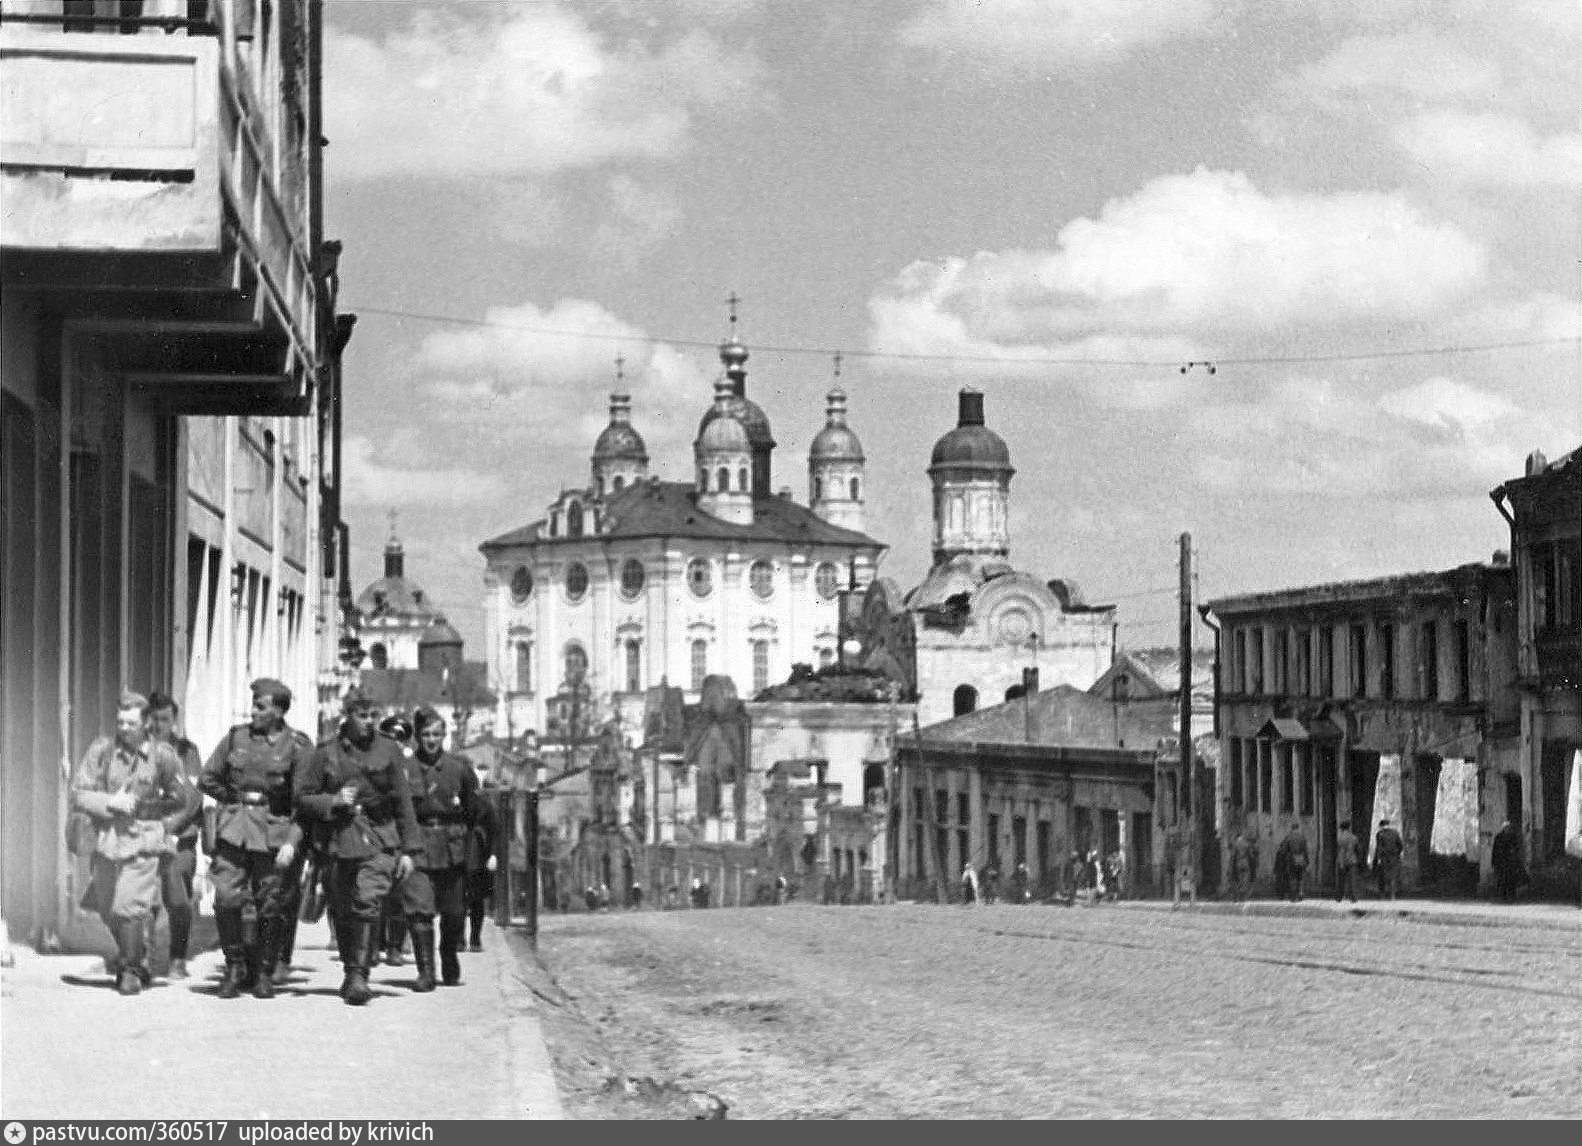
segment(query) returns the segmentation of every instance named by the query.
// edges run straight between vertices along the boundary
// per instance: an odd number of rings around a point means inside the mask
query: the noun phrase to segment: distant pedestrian
[[[583,896],[586,909],[590,912],[596,911],[598,907],[598,899],[597,892],[592,885],[587,885],[585,889]]]
[[[777,874],[774,881],[775,904],[779,905],[783,905],[787,898],[788,882],[783,874]]]
[[[639,882],[634,881],[630,887],[629,898],[630,906],[634,909],[640,910],[643,902],[643,888]]]
[[[1243,902],[1248,898],[1252,886],[1257,877],[1258,851],[1255,837],[1244,828],[1237,832],[1231,841],[1229,859],[1232,898],[1234,902]]]
[[[962,901],[964,905],[970,906],[976,903],[979,893],[978,876],[970,861],[963,865],[960,879],[961,885]]]
[[[1496,889],[1502,901],[1506,903],[1514,903],[1520,886],[1527,881],[1519,832],[1507,816],[1493,838],[1491,859]]]
[[[1357,902],[1357,887],[1360,862],[1360,842],[1351,829],[1350,820],[1340,822],[1336,843],[1336,902],[1340,902],[1344,896],[1353,903]]]
[[[1309,862],[1308,843],[1298,821],[1292,821],[1287,836],[1282,840],[1280,848],[1284,855],[1285,890],[1291,902],[1300,902],[1303,897],[1303,886]]]
[[[1000,891],[1000,872],[997,865],[991,861],[985,868],[981,878],[981,889],[983,901],[986,905],[992,905],[998,900]]]
[[[1029,887],[1030,875],[1026,862],[1018,862],[1013,871],[1012,880],[1012,901],[1018,904],[1023,904],[1029,901],[1031,897],[1031,892]]]
[[[1399,893],[1401,858],[1404,851],[1404,842],[1399,831],[1392,824],[1390,818],[1381,818],[1375,840],[1375,852],[1374,865],[1380,897],[1394,901]]]

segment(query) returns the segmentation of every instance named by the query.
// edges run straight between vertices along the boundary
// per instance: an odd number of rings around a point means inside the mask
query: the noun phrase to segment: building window
[[[1242,741],[1238,738],[1228,738],[1227,745],[1229,760],[1230,793],[1229,798],[1231,808],[1240,809],[1243,803]]]
[[[1260,806],[1259,758],[1260,742],[1255,740],[1244,740],[1243,762],[1246,772],[1246,806],[1249,811],[1257,811]]]
[[[532,691],[532,643],[523,641],[515,644],[515,691],[519,693],[527,693]]]
[[[975,711],[978,703],[978,692],[976,688],[970,685],[964,684],[956,688],[953,695],[953,716],[960,716]]]
[[[991,813],[986,817],[987,823],[987,846],[988,866],[998,872],[1000,865],[1000,848],[999,844],[1000,826],[1000,816]]]
[[[708,644],[706,640],[698,639],[691,642],[691,682],[693,691],[701,691],[706,676],[708,672]]]
[[[738,470],[738,487],[741,492],[750,492],[750,485],[749,472],[745,467]]]
[[[1276,695],[1287,695],[1292,691],[1289,673],[1290,657],[1289,653],[1292,634],[1288,629],[1280,629],[1272,635],[1273,651],[1273,661],[1271,667],[1271,691]]]
[[[549,518],[549,537],[554,538],[558,536],[558,513],[552,512]]]
[[[565,683],[574,688],[581,684],[587,675],[588,659],[585,650],[579,645],[574,643],[567,646],[564,653],[563,661],[565,673]]]
[[[628,600],[636,598],[643,591],[646,580],[645,569],[641,561],[634,559],[629,559],[622,565],[620,581],[621,593]]]
[[[1299,771],[1298,776],[1300,787],[1299,807],[1301,815],[1308,816],[1314,814],[1314,770],[1311,747],[1304,745],[1299,749],[1300,753]]]
[[[1455,698],[1460,701],[1468,701],[1471,697],[1471,683],[1472,671],[1469,623],[1465,620],[1456,620],[1453,631],[1456,679],[1453,683]]]
[[[850,479],[849,487],[850,489],[850,498],[854,501],[860,500],[860,480],[855,477]]]
[[[716,487],[718,492],[723,493],[729,492],[729,470],[725,467],[721,467],[717,470],[716,479]]]
[[[1367,693],[1367,625],[1360,623],[1350,625],[1349,634],[1349,649],[1350,697],[1355,698],[1364,698]]]
[[[567,509],[567,535],[571,538],[581,538],[583,531],[583,510],[580,503],[572,502]]]
[[[1439,695],[1438,650],[1438,639],[1437,624],[1431,620],[1422,624],[1420,632],[1420,653],[1421,661],[1420,674],[1422,698],[1432,701],[1437,700]]]
[[[1247,634],[1245,629],[1236,629],[1233,639],[1233,656],[1234,666],[1232,678],[1236,686],[1233,691],[1244,693],[1250,691],[1250,687],[1247,674],[1248,665],[1247,656]]]
[[[695,596],[702,598],[708,596],[712,589],[712,568],[707,558],[697,557],[689,561],[686,570],[686,576],[688,587]]]
[[[1334,683],[1333,628],[1325,627],[1318,630],[1316,639],[1317,643],[1315,660],[1317,675],[1317,695],[1328,698],[1334,696]]]
[[[1275,747],[1280,757],[1280,810],[1286,814],[1294,811],[1295,780],[1293,758],[1294,749],[1289,743]]]
[[[708,489],[707,470],[700,469],[698,475],[698,486],[699,492],[706,493]]]
[[[641,645],[639,641],[634,639],[629,639],[624,643],[625,663],[625,674],[626,692],[631,693],[641,692]]]
[[[372,667],[377,670],[383,670],[389,668],[389,660],[387,647],[382,643],[374,643],[369,650],[369,658]]]
[[[825,600],[834,599],[839,589],[839,570],[832,562],[824,562],[819,565],[815,572],[815,588],[819,596]]]
[[[1259,741],[1259,786],[1260,808],[1263,813],[1271,813],[1273,806],[1273,743],[1269,741]]]
[[[533,577],[531,571],[525,566],[519,566],[512,574],[510,590],[514,602],[520,605],[526,602],[530,598],[533,587]]]
[[[1259,628],[1253,628],[1250,633],[1249,641],[1251,658],[1250,691],[1255,695],[1261,695],[1264,691],[1264,653],[1263,630]]]
[[[769,642],[764,640],[756,640],[751,642],[751,653],[753,690],[755,694],[761,692],[769,686]]]
[[[1313,630],[1303,629],[1295,632],[1296,646],[1296,675],[1294,691],[1298,696],[1311,696],[1314,682],[1312,670]]]
[[[1396,695],[1395,666],[1395,629],[1393,624],[1386,622],[1380,625],[1379,631],[1380,649],[1380,695],[1386,699],[1393,699]]]
[[[761,600],[768,600],[773,596],[774,588],[774,571],[772,563],[766,560],[757,560],[752,563],[749,572],[749,585],[754,595]]]
[[[589,584],[589,575],[586,567],[579,562],[573,562],[567,566],[565,576],[565,589],[568,599],[574,603],[581,601],[587,592]]]
[[[1532,572],[1534,615],[1534,628],[1539,631],[1566,628],[1576,625],[1579,619],[1579,599],[1582,595],[1582,544],[1577,539],[1537,543],[1532,546],[1530,559]]]

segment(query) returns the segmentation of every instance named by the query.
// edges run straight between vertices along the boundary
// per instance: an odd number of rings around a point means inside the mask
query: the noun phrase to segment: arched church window
[[[515,649],[515,691],[521,693],[532,692],[532,643],[523,641],[516,644]]]
[[[706,470],[700,468],[698,476],[698,486],[699,492],[707,492],[708,488],[708,476]]]
[[[839,570],[832,562],[824,562],[819,565],[815,572],[815,588],[820,597],[827,600],[834,598],[839,589]]]
[[[586,566],[579,562],[573,562],[567,566],[565,576],[565,591],[570,601],[574,603],[579,602],[587,592],[589,584],[589,575]]]
[[[953,695],[953,714],[958,717],[975,711],[978,704],[978,692],[976,688],[970,685],[964,684],[956,688]]]
[[[629,639],[624,643],[626,690],[629,694],[641,691],[641,643],[635,639]]]
[[[738,487],[741,492],[750,492],[749,472],[745,467],[738,470]]]
[[[773,596],[774,588],[774,569],[772,563],[766,560],[761,559],[753,562],[749,570],[749,585],[754,595],[761,600],[768,600]]]
[[[850,479],[849,487],[850,491],[850,499],[854,501],[860,500],[860,479],[854,477]]]
[[[371,665],[374,669],[383,670],[389,667],[389,660],[387,647],[382,643],[375,643],[370,647],[369,656]]]
[[[756,640],[751,642],[751,656],[753,687],[754,694],[761,692],[769,686],[769,642],[764,640]]]
[[[693,691],[701,691],[708,667],[707,655],[708,651],[707,640],[698,639],[691,642],[690,654],[691,662],[691,683]]]
[[[707,558],[697,557],[689,561],[686,570],[687,583],[693,594],[699,597],[707,597],[712,590],[712,570]]]
[[[575,687],[581,684],[587,675],[588,659],[585,651],[579,644],[573,643],[567,646],[564,655],[565,678],[568,685]]]
[[[717,472],[717,491],[723,493],[729,491],[729,473],[727,467],[720,467]]]
[[[512,575],[510,589],[513,601],[518,604],[523,604],[530,598],[533,587],[533,579],[531,571],[525,565],[517,567]]]
[[[552,512],[549,517],[549,521],[548,525],[549,531],[549,537],[554,538],[558,536],[558,528],[559,516],[557,512]]]
[[[569,538],[581,538],[583,531],[583,510],[581,504],[573,501],[567,509],[567,533]]]
[[[643,591],[646,581],[646,576],[644,566],[640,560],[633,558],[627,560],[622,566],[620,578],[620,587],[622,595],[627,599],[634,599]]]

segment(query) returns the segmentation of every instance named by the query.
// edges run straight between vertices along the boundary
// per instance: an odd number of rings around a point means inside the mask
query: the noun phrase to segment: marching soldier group
[[[416,750],[403,746],[413,729],[387,723],[385,736],[376,729],[376,709],[356,688],[344,698],[339,734],[317,745],[286,723],[292,692],[278,680],[254,681],[250,720],[231,729],[200,769],[196,747],[175,735],[176,704],[167,696],[121,695],[115,736],[94,740],[72,778],[75,833],[90,840],[91,876],[82,906],[98,912],[115,939],[118,954],[105,962],[121,994],[135,995],[152,980],[145,943],[150,921],[162,902],[170,920],[170,978],[185,978],[200,819],[225,970],[216,996],[270,998],[287,978],[303,894],[328,890],[328,916],[343,967],[342,999],[353,1006],[370,1000],[369,974],[380,953],[386,905],[404,921],[413,941],[418,993],[461,983],[460,950],[472,895],[488,897],[493,872],[492,816],[471,763],[444,750],[446,723],[431,707],[415,713]],[[471,949],[479,950],[482,902],[476,904]],[[440,920],[436,980],[434,916]]]

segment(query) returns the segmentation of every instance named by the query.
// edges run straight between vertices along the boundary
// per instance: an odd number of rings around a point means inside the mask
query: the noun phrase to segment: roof
[[[885,548],[883,544],[864,533],[831,525],[787,497],[755,497],[753,524],[737,525],[717,519],[698,508],[695,489],[688,483],[660,481],[656,478],[630,485],[607,499],[601,530],[595,539],[620,539],[664,537],[741,541],[769,541]],[[479,548],[485,552],[517,545],[563,540],[540,538],[537,522],[484,542]],[[581,543],[590,539],[587,535],[572,542]]]
[[[461,635],[447,620],[443,615],[436,615],[435,619],[420,636],[419,645],[424,646],[447,644],[459,645],[463,643],[463,639]]]
[[[625,423],[611,423],[601,432],[596,441],[593,453],[594,460],[623,458],[644,461],[648,459],[645,443],[636,429]]]
[[[930,471],[937,467],[964,468],[998,473],[1012,471],[1008,446],[998,434],[984,425],[963,425],[950,430],[936,442],[931,456]]]
[[[421,618],[438,616],[438,610],[432,606],[425,592],[414,582],[404,577],[383,577],[369,584],[357,598],[357,609],[366,618],[389,616]]]
[[[1442,571],[1420,572],[1223,597],[1210,601],[1207,607],[1220,616],[1335,605],[1393,601],[1414,597],[1426,598],[1452,596],[1461,591],[1469,582],[1486,584],[1489,575],[1511,576],[1509,566],[1471,563]]]
[[[1094,696],[1072,686],[1062,685],[1035,693],[1031,698],[1018,698],[923,728],[922,737],[926,743],[1020,745],[1062,748],[1152,750],[1160,739],[1173,734],[1166,720],[1162,726],[1158,717]],[[897,737],[898,743],[915,744],[912,733]]]

